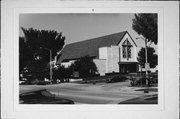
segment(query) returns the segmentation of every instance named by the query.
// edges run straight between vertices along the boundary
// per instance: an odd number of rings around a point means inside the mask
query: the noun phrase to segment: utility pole
[[[143,37],[139,37],[135,39],[143,39],[145,42],[145,69],[146,75],[145,76],[146,82],[146,86],[148,86],[148,69],[149,65],[147,55],[147,39]]]
[[[51,63],[52,59],[52,50],[50,48],[49,52],[50,50],[50,79],[52,85],[52,67]]]
[[[145,57],[146,61],[145,64],[146,76],[146,85],[148,85],[148,73],[147,69],[149,65],[147,59],[147,39],[145,37],[144,41],[145,39]]]

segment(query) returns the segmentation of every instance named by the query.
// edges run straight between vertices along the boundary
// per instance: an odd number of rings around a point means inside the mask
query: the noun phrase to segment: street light
[[[50,66],[50,81],[52,84],[52,74],[53,76],[52,72],[52,68],[51,64],[52,58],[52,50],[47,48],[40,47],[40,49],[48,50],[50,55],[49,54],[50,60],[50,64],[49,62]]]
[[[145,42],[145,66],[146,76],[145,74],[146,81],[146,85],[148,85],[148,80],[147,79],[148,73],[147,69],[149,65],[148,61],[147,60],[147,39],[143,37],[139,37],[135,39],[143,39]]]

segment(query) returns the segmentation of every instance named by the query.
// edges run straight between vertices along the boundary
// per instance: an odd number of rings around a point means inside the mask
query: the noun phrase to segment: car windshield
[[[41,91],[41,95],[51,97],[55,96],[48,91]]]

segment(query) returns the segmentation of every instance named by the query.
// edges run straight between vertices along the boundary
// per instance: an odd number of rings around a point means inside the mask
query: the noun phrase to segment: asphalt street
[[[147,95],[141,91],[134,91],[140,89],[139,87],[130,87],[128,80],[127,82],[109,83],[98,83],[94,85],[92,84],[87,84],[69,83],[65,83],[50,85],[20,85],[20,93],[24,91],[24,90],[39,89],[46,89],[57,96],[73,100],[76,104],[117,104],[122,101],[123,101],[137,97]]]

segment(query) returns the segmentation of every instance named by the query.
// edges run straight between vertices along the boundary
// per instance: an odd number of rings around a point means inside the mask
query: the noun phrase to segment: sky
[[[58,32],[62,32],[62,35],[66,37],[65,42],[65,44],[67,44],[85,40],[102,36],[120,32],[124,31],[128,31],[138,46],[139,47],[145,46],[144,45],[144,41],[142,40],[137,40],[135,39],[139,36],[138,35],[132,28],[132,19],[134,18],[134,14],[129,13],[113,14],[104,14],[101,13],[97,14],[69,14],[64,14],[60,13],[62,14],[20,14],[19,19],[19,35],[21,36],[25,36],[20,28],[20,27],[29,28],[33,27],[31,28],[42,30],[55,30]]]

